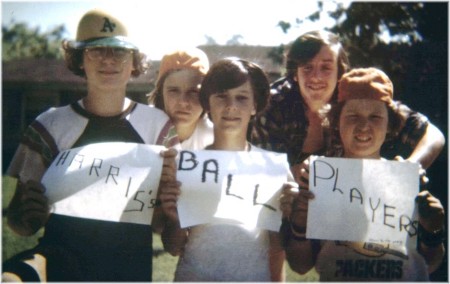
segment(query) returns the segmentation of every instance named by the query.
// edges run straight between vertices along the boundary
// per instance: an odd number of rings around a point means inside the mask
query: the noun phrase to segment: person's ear
[[[257,111],[255,110],[257,109],[256,104],[254,104],[253,107],[251,114],[252,115],[254,116],[254,114],[255,116]]]

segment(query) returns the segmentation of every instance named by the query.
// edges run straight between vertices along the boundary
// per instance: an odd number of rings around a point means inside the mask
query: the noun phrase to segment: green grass
[[[172,256],[163,250],[163,246],[159,235],[154,234],[153,239],[154,256],[153,259],[153,282],[172,282],[178,258]],[[37,244],[38,239],[42,236],[44,230],[40,230],[38,233],[31,237],[20,237],[11,231],[6,224],[6,218],[2,215],[2,261],[7,259],[20,252],[33,247]],[[5,209],[12,197],[16,182],[15,179],[8,177],[2,177],[2,209]],[[312,282],[319,281],[316,272],[310,272],[302,276],[292,271],[286,263],[286,282]]]

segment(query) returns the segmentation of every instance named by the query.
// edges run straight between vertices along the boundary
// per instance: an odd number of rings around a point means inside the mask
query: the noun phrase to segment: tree
[[[50,32],[41,33],[39,28],[31,29],[24,23],[14,23],[9,26],[2,26],[2,57],[3,61],[7,61],[15,59],[26,58],[62,58],[62,55],[60,51],[61,42],[66,31],[65,25],[60,25],[49,31]]]
[[[234,45],[232,46],[242,45],[242,43],[240,41],[244,38],[241,35],[237,34],[238,35],[233,35],[232,38],[227,41],[225,45]]]

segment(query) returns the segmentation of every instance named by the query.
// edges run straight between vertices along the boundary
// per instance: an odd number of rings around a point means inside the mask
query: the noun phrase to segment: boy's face
[[[227,90],[223,92],[210,95],[209,100],[210,111],[210,116],[214,125],[214,129],[220,131],[229,131],[246,133],[251,116],[256,114],[255,104],[253,90],[250,82],[249,81],[236,88]]]
[[[381,101],[369,99],[351,99],[346,102],[341,112],[339,120],[339,129],[341,141],[344,149],[344,157],[349,158],[380,158],[380,149],[385,140],[388,128],[388,112],[386,104]]]
[[[338,65],[337,61],[338,53],[328,46],[323,46],[317,55],[304,65],[297,68],[296,78],[300,89],[301,95],[310,109],[315,112],[319,110],[324,105],[330,101],[337,84],[338,78]]]
[[[132,71],[134,70],[132,53],[120,54],[112,48],[101,47],[99,48],[85,49],[83,59],[83,67],[85,71],[88,84],[96,88],[102,89],[117,90],[117,88],[125,88],[131,76]],[[96,56],[95,53],[101,53],[103,56]],[[117,58],[119,55],[124,57]]]

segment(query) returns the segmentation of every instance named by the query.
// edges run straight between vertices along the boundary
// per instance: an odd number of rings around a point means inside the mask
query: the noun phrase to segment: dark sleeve
[[[424,135],[426,131],[428,124],[428,118],[424,115],[418,112],[413,111],[405,105],[401,105],[401,111],[405,113],[407,118],[405,125],[402,129],[399,134],[399,138],[401,141],[412,149],[416,149],[415,148]]]
[[[251,142],[256,146],[270,151],[281,152],[287,152],[285,140],[285,131],[283,130],[285,123],[284,119],[281,112],[280,105],[272,99],[271,104],[267,110],[262,114],[256,117],[253,125],[251,137]]]
[[[400,131],[398,136],[393,140],[385,143],[382,148],[382,156],[388,159],[392,159],[396,156],[399,155],[405,158],[409,157],[425,134],[428,126],[428,118],[424,115],[418,112],[411,110],[408,106],[401,104],[400,109],[401,113],[406,117],[405,125],[403,127]]]

